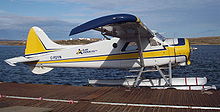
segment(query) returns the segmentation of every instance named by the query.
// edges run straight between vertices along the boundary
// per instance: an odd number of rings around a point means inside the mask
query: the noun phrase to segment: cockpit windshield
[[[165,37],[164,37],[160,34],[157,32],[155,34],[157,38],[164,42],[165,41]]]

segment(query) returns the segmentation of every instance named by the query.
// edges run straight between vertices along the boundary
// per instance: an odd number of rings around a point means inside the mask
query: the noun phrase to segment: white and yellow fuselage
[[[93,43],[87,45],[73,46],[69,46],[63,49],[47,49],[43,43],[38,43],[40,44],[34,43],[39,46],[31,46],[34,48],[41,48],[42,51],[40,53],[32,52],[28,52],[28,48],[26,50],[26,57],[36,56],[37,55],[41,55],[38,62],[35,62],[36,66],[57,67],[80,67],[103,68],[121,68],[136,67],[140,67],[139,62],[139,58],[138,51],[134,50],[122,51],[123,48],[126,42],[117,38],[113,38],[110,40],[105,40]],[[179,39],[166,39],[170,44],[170,46],[159,45],[153,46],[149,44],[144,48],[143,53],[145,67],[146,66],[163,65],[169,63],[170,60],[173,63],[183,63],[185,62],[190,63],[188,59],[190,50],[189,43],[187,39]],[[113,44],[117,44],[117,47],[113,47]],[[32,41],[35,42],[37,40]]]

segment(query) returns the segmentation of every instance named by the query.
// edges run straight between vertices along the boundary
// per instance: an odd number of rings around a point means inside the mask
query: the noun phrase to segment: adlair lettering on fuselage
[[[78,52],[77,50],[76,54],[80,54],[89,53],[96,52],[98,50],[94,50],[84,49],[80,50],[82,49],[78,49]]]

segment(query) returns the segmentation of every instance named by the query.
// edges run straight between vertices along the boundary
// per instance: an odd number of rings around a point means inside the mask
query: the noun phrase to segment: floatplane
[[[48,72],[57,67],[74,67],[97,68],[129,68],[131,72],[137,72],[137,75],[128,77],[122,80],[89,80],[90,84],[118,85],[135,87],[144,86],[161,89],[168,88],[185,89],[198,90],[216,88],[212,86],[204,86],[207,82],[207,78],[203,77],[196,77],[174,78],[172,75],[172,67],[177,66],[183,66],[190,65],[190,44],[188,40],[184,38],[166,38],[157,32],[151,30],[143,24],[139,18],[133,15],[127,14],[116,14],[105,16],[87,22],[72,29],[69,35],[73,35],[93,29],[100,32],[103,36],[103,40],[85,45],[59,45],[50,40],[43,30],[35,26],[31,28],[28,35],[26,44],[25,55],[5,60],[9,65],[13,66],[17,63],[21,62],[30,66],[31,70],[34,74],[43,74]],[[162,78],[154,79],[147,79],[142,76],[148,72],[156,72],[157,70]]]

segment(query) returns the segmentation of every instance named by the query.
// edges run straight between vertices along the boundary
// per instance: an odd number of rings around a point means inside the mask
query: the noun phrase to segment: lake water
[[[131,75],[136,75],[131,73],[124,69],[107,69],[75,68],[56,68],[50,72],[43,75],[36,75],[32,73],[29,70],[28,66],[24,64],[19,64],[15,67],[10,66],[4,62],[4,60],[10,58],[23,55],[25,47],[23,46],[0,46],[0,82],[14,82],[23,83],[46,84],[75,85],[80,86],[88,84],[88,79],[120,79],[126,76]],[[198,50],[194,51],[191,55],[191,60],[192,64],[190,66],[180,67],[174,68],[173,73],[174,77],[186,77],[190,76],[201,77],[208,77],[208,85],[216,85],[220,89],[220,45],[197,45],[192,47],[198,47]],[[147,73],[145,77],[159,77],[159,73]]]

